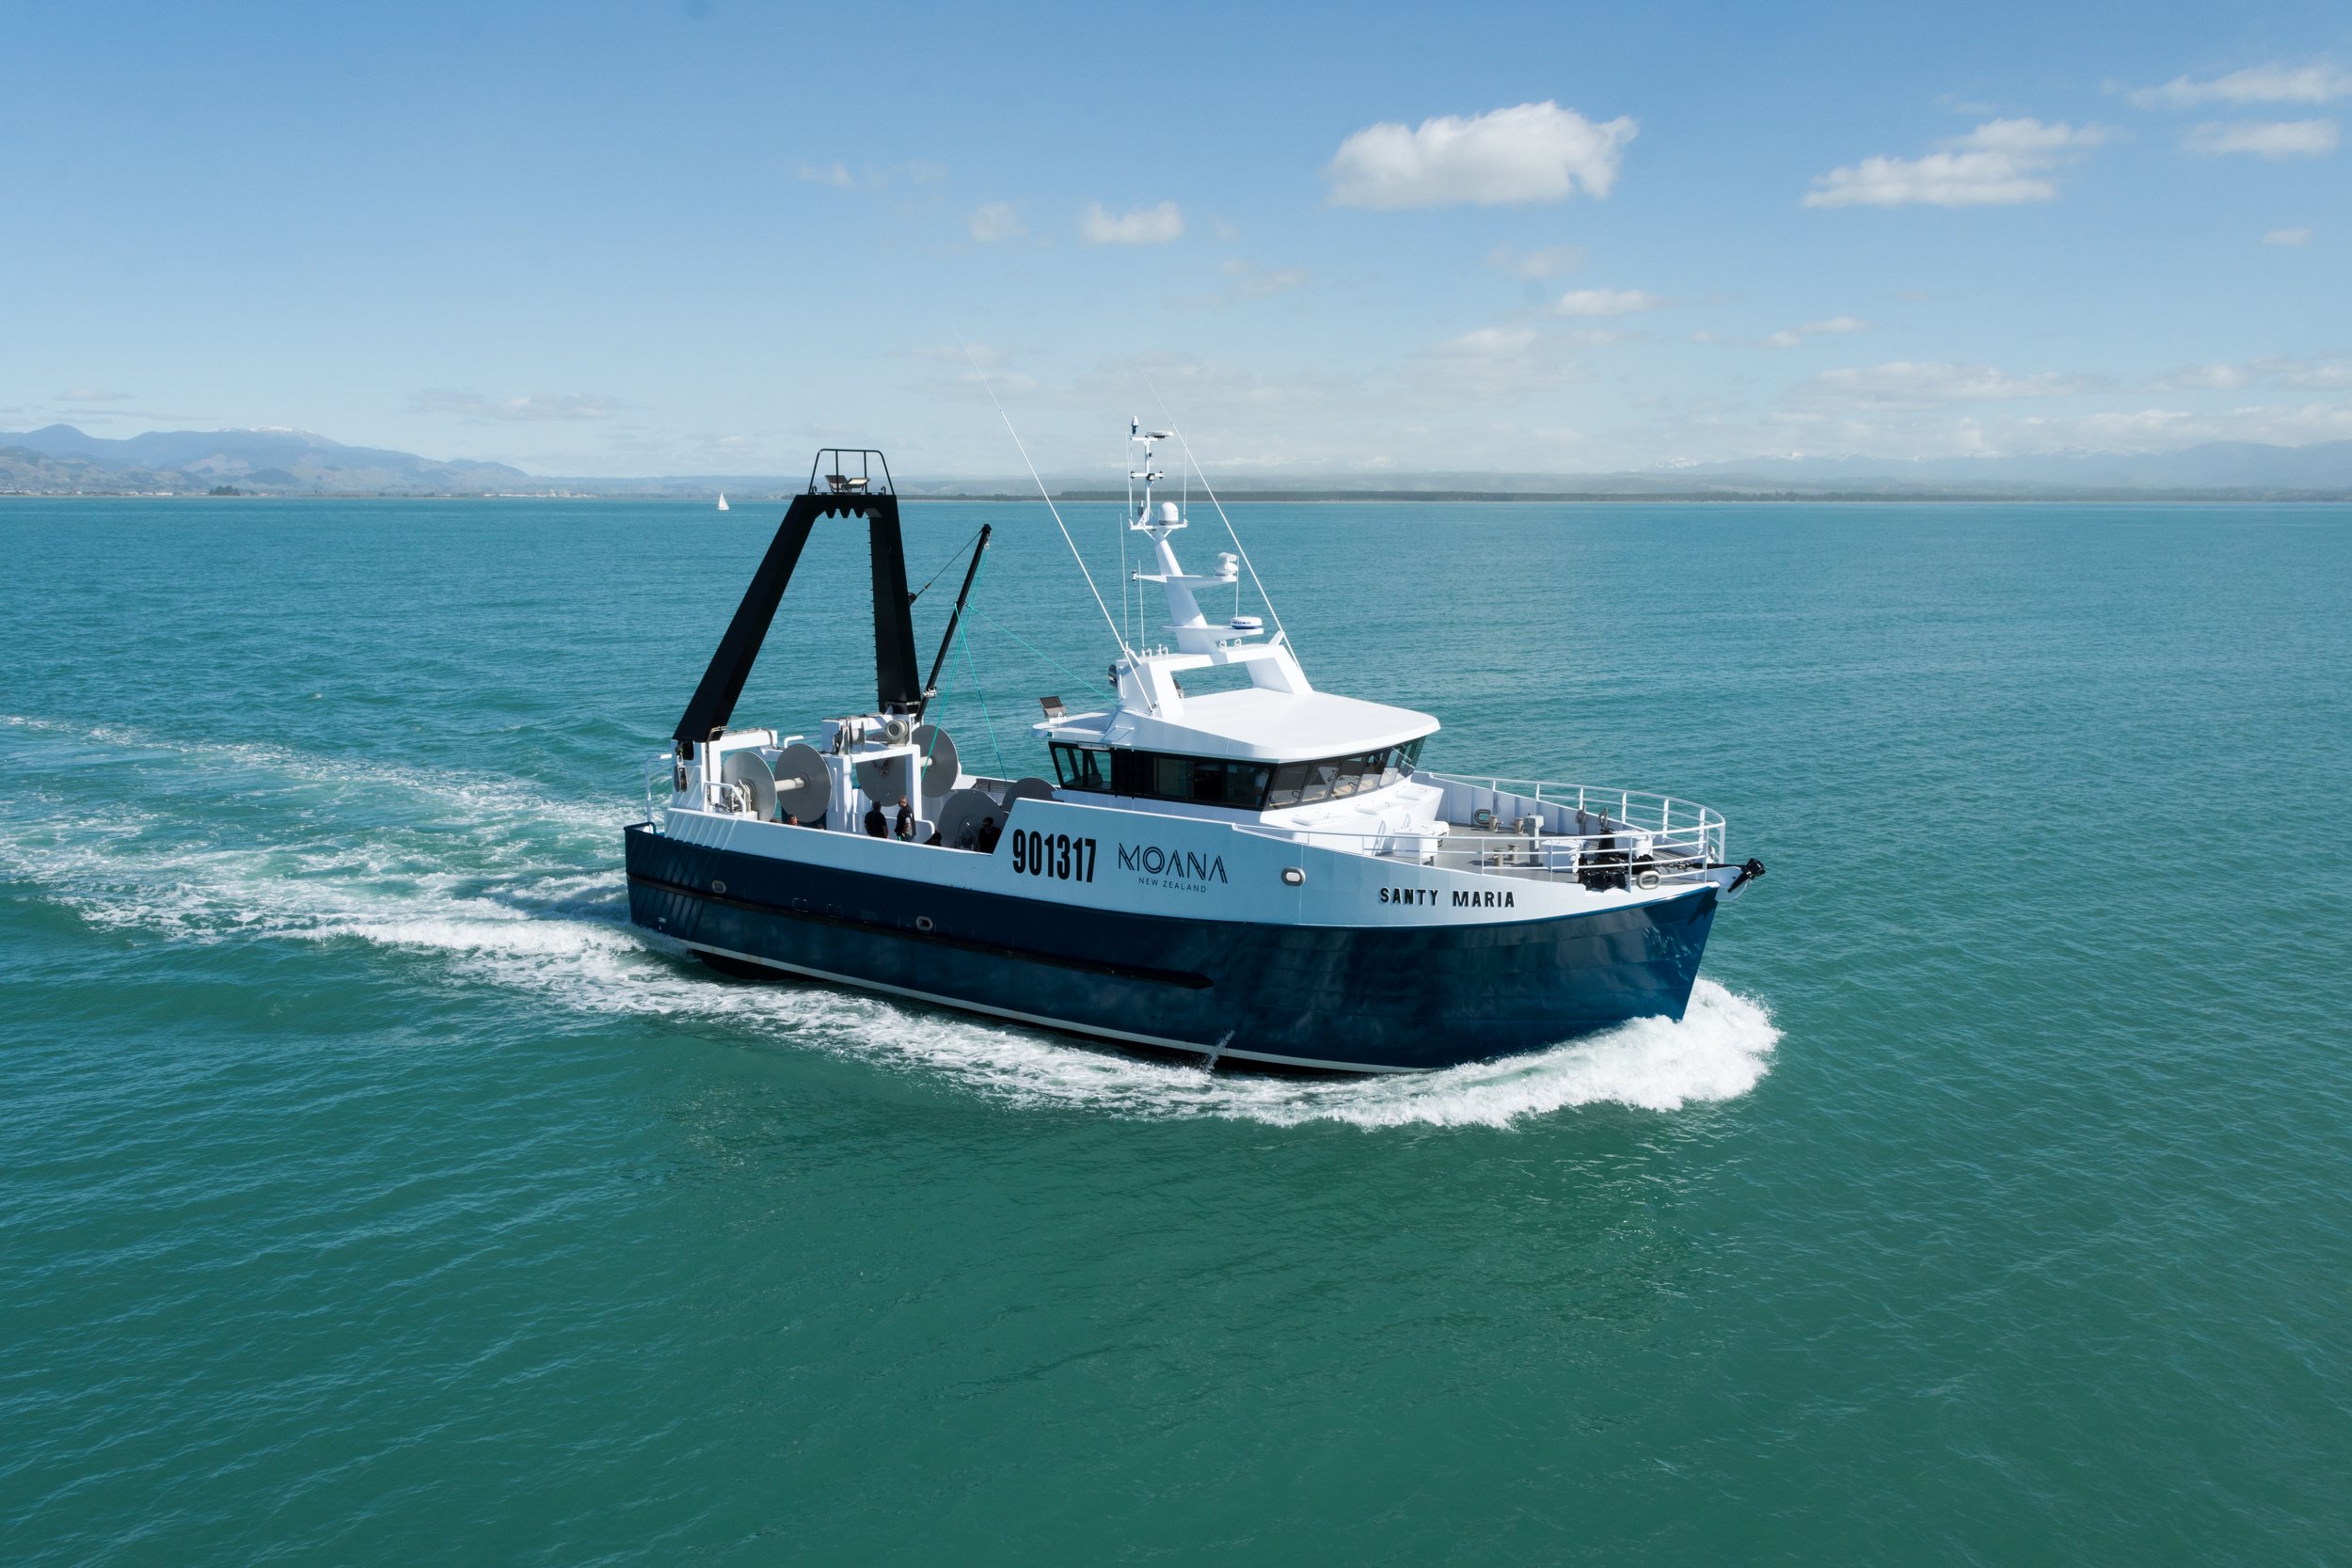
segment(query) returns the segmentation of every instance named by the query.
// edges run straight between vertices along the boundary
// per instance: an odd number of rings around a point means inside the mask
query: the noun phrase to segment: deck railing
[[[1513,827],[1528,816],[1538,818],[1544,831],[1574,836],[1608,833],[1613,828],[1625,828],[1697,847],[1709,860],[1723,860],[1725,819],[1717,812],[1692,802],[1655,793],[1585,785],[1423,772],[1416,776],[1445,789],[1444,816],[1470,826],[1484,827],[1478,814],[1488,811],[1494,823]]]
[[[1369,856],[1410,860],[1441,867],[1497,875],[1582,880],[1589,885],[1653,885],[1702,879],[1707,867],[1724,864],[1725,822],[1720,814],[1695,803],[1644,791],[1439,774],[1423,770],[1415,777],[1445,790],[1440,814],[1449,826],[1443,835],[1408,826],[1391,831],[1326,832],[1310,823],[1280,827],[1247,825],[1242,830]]]

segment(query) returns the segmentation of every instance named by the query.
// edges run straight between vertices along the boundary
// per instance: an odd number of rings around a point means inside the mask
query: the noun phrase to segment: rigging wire
[[[1090,677],[1080,673],[1057,658],[1033,645],[1009,627],[997,622],[977,604],[968,606],[973,615],[981,619],[1038,657],[1050,664],[1063,673],[1091,689],[1101,677]]]
[[[989,736],[999,769],[999,777],[1009,777],[1009,770],[1002,754],[993,721],[970,651],[968,628],[959,628],[957,638],[958,649],[963,659],[967,678],[982,710],[985,730]]]
[[[959,344],[991,398],[1031,474],[1040,493],[1081,571],[1082,576],[1120,646],[1122,655],[1131,655],[1132,651],[1113,618],[1069,531],[1036,469],[990,381],[967,344],[959,337]]]
[[[1192,469],[1201,477],[1204,488],[1233,543],[1244,565],[1275,624],[1279,639],[1291,647],[1295,657],[1296,652],[1279,613],[1257,573],[1247,550],[1191,450],[1189,444],[1147,372],[1143,377],[1170,429],[1182,445]]]
[[[1121,635],[1123,641],[1131,641],[1133,623],[1129,609],[1130,589],[1136,586],[1133,583],[1128,562],[1127,532],[1136,512],[1135,497],[1135,476],[1133,439],[1127,444],[1126,456],[1122,467],[1127,476],[1127,505],[1119,526],[1122,591]]]
[[[948,557],[923,585],[908,596],[910,607],[943,575],[968,552],[973,542],[977,540],[978,534],[977,530],[975,534]]]

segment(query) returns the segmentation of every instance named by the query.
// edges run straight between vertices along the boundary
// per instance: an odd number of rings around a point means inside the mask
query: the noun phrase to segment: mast
[[[1142,488],[1126,529],[1150,540],[1151,568],[1133,573],[1132,581],[1160,585],[1165,596],[1173,648],[1161,647],[1158,653],[1205,657],[1213,665],[1248,661],[1251,685],[1303,696],[1313,689],[1281,637],[1263,643],[1263,623],[1258,616],[1220,615],[1213,621],[1203,610],[1196,594],[1205,589],[1239,589],[1240,558],[1237,551],[1218,551],[1213,574],[1186,573],[1173,547],[1172,536],[1188,526],[1182,505],[1155,499],[1153,485],[1166,475],[1155,465],[1157,443],[1181,436],[1168,430],[1143,431],[1139,420],[1131,418],[1130,442],[1141,449],[1140,460],[1129,471],[1131,502],[1138,483]],[[1165,712],[1164,700],[1182,691],[1152,652],[1139,649],[1120,664],[1121,701],[1138,703],[1155,716]]]

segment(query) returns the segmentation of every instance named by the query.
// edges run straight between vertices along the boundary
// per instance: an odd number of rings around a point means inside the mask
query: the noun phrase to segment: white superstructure
[[[1149,638],[1120,639],[1107,703],[1073,712],[1053,696],[1034,729],[1052,759],[1052,778],[998,779],[965,772],[953,743],[922,718],[932,692],[914,682],[911,630],[881,562],[900,575],[895,494],[836,472],[795,505],[663,762],[670,788],[631,848],[632,916],[716,958],[856,983],[1146,1043],[1208,1051],[1219,1017],[1236,1019],[1211,1054],[1370,1070],[1469,1058],[1475,1041],[1425,1047],[1409,1031],[1413,1007],[1488,1026],[1501,1051],[1542,1041],[1551,1016],[1565,1032],[1651,1011],[1680,1015],[1715,906],[1763,870],[1726,864],[1721,816],[1657,794],[1432,774],[1419,768],[1422,744],[1440,727],[1430,714],[1315,689],[1275,614],[1207,613],[1201,596],[1237,591],[1248,560],[1237,535],[1209,574],[1187,573],[1176,550],[1184,509],[1156,496],[1155,447],[1169,436],[1131,424],[1139,497],[1125,526],[1146,543],[1134,585],[1160,590],[1167,619]],[[813,515],[825,511],[876,519],[878,648],[884,711],[828,719],[805,736],[746,728],[698,729],[706,713],[723,723]],[[1301,1051],[1319,1008],[1343,1011],[1401,985],[1402,1004],[1381,1004],[1346,1051]],[[928,942],[934,973],[956,974],[938,992],[906,983],[905,942]],[[1007,976],[1047,976],[1040,1005],[1007,1003]],[[1104,974],[1139,992],[1104,999]],[[1312,977],[1349,965],[1352,981]]]

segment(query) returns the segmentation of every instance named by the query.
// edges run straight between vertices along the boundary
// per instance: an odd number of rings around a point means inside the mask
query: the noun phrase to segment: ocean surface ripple
[[[1722,917],[1691,1013],[1444,1074],[1356,1082],[1221,1074],[817,986],[728,981],[625,923],[618,832],[774,521],[755,506],[0,499],[0,1563],[1195,1561],[2332,1562],[2351,1537],[2352,1057],[2341,996],[2352,956],[2352,511],[2340,507],[1262,506],[1239,516],[1311,675],[1441,715],[1434,766],[1666,790],[1716,806],[1772,874]],[[1035,767],[1025,715],[1101,660],[1095,614],[1051,530],[1022,507],[910,505],[911,550],[925,573],[987,519],[998,524],[972,689],[951,683],[941,714],[969,759]],[[801,727],[871,692],[862,548],[811,550],[744,700],[745,718]],[[1116,518],[1071,515],[1102,578],[1116,581]]]

